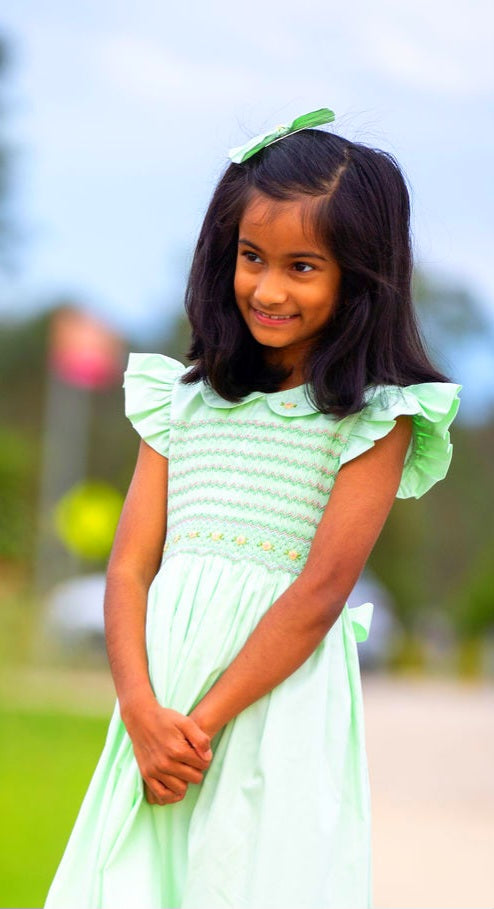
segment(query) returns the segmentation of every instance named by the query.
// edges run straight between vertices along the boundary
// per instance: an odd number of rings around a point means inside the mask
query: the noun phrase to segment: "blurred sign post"
[[[124,345],[122,339],[99,320],[75,306],[64,306],[53,313],[50,329],[47,368],[47,385],[40,474],[38,530],[35,560],[34,581],[37,592],[43,594],[56,582],[77,570],[77,557],[62,547],[55,533],[54,514],[57,503],[70,489],[86,477],[90,424],[91,397],[93,392],[107,389],[121,382]]]

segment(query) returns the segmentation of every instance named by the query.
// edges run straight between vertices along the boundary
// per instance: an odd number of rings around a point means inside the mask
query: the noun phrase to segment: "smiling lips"
[[[264,324],[270,324],[287,322],[292,320],[298,317],[297,315],[269,315],[252,307],[254,313],[257,320]]]

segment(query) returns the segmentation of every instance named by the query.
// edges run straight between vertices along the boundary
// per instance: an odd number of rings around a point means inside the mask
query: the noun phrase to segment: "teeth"
[[[270,316],[261,312],[260,314],[261,314],[266,318],[272,319],[275,320],[284,320],[292,318],[292,316],[276,316],[272,315]]]

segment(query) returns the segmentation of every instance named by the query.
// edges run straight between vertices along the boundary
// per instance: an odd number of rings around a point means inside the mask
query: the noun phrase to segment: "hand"
[[[171,709],[161,707],[158,703],[154,702],[145,708],[126,715],[124,721],[133,745],[135,755],[144,783],[145,796],[149,803],[162,805],[174,803],[184,799],[189,783],[200,783],[203,779],[203,771],[209,767],[213,755],[210,747],[211,739],[192,718]]]

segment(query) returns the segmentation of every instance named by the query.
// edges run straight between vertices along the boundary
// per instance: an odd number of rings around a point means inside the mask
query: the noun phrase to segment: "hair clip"
[[[280,125],[271,129],[266,133],[254,137],[245,144],[241,146],[230,149],[228,156],[233,163],[242,163],[262,149],[288,135],[307,128],[318,126],[325,123],[332,122],[335,118],[334,112],[327,108],[322,108],[297,117],[290,125]]]

